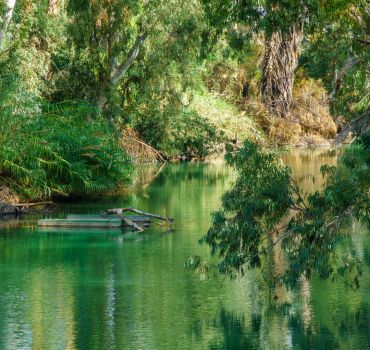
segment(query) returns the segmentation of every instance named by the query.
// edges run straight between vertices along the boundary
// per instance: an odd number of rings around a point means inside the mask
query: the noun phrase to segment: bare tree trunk
[[[263,61],[261,87],[261,92],[264,102],[273,114],[284,117],[288,114],[292,101],[292,95],[294,80],[294,73],[298,64],[299,50],[303,35],[300,24],[295,24],[286,32],[276,31],[270,36],[265,39],[265,51]]]
[[[16,3],[16,0],[5,0],[5,4],[7,8],[4,18],[0,18],[0,47],[1,49],[2,44],[6,31],[7,26],[11,20],[13,15],[13,11]]]
[[[131,48],[127,56],[126,60],[119,65],[113,68],[111,73],[109,77],[105,79],[102,82],[100,89],[98,93],[96,104],[97,108],[98,115],[102,110],[107,100],[107,96],[112,88],[116,86],[118,82],[126,73],[129,68],[133,62],[137,58],[141,46],[149,34],[145,33],[139,36],[138,36],[135,42]],[[112,63],[114,60],[112,58]]]
[[[333,83],[333,89],[329,95],[327,99],[332,100],[337,92],[342,86],[343,80],[345,76],[352,67],[361,61],[357,58],[353,57],[349,57],[345,62],[343,66],[339,72],[336,72]]]
[[[60,5],[58,0],[48,0],[48,5],[47,14],[51,16],[55,16],[59,15],[60,11]]]

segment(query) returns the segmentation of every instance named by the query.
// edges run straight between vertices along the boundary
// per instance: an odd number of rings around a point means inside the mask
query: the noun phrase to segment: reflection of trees
[[[287,330],[285,326],[286,322],[281,323],[282,319],[276,319],[275,315],[268,311],[263,315],[260,313],[252,313],[245,314],[238,312],[227,311],[225,307],[221,307],[215,317],[201,322],[198,320],[193,323],[193,333],[197,334],[198,339],[203,343],[207,344],[207,348],[212,350],[263,349],[275,349],[286,348],[283,344],[287,334]]]
[[[75,333],[74,306],[73,285],[74,277],[69,268],[64,266],[56,266],[56,268],[47,268],[33,269],[28,276],[29,283],[26,289],[29,300],[28,312],[26,317],[29,321],[32,334],[32,347],[35,349],[58,348],[75,349]],[[48,328],[46,332],[45,328],[46,324]]]
[[[370,265],[370,250],[369,248],[365,248],[364,251],[363,260],[369,267]]]
[[[306,328],[304,320],[298,315],[290,316],[288,324],[290,340],[289,341],[290,348],[303,350],[306,349],[338,349],[340,342],[330,330],[324,326],[313,326]]]
[[[279,153],[279,156],[283,161],[287,165],[292,168],[293,176],[296,180],[300,180],[300,186],[304,191],[309,192],[322,188],[324,181],[320,173],[320,167],[326,164],[336,165],[337,161],[338,151],[324,148],[322,149],[306,149],[298,151],[296,150],[292,150]],[[300,179],[306,175],[314,176],[315,180],[314,181],[310,178]]]
[[[308,327],[299,313],[294,313],[291,307],[281,307],[274,310],[265,309],[258,314],[244,314],[228,311],[223,306],[214,318],[202,322],[195,320],[193,326],[193,333],[197,334],[198,340],[207,342],[209,350],[221,349],[225,350],[234,349],[337,349],[341,347],[345,348],[368,349],[370,342],[369,326],[370,320],[367,306],[361,305],[356,311],[344,314],[340,322],[336,323],[334,328],[315,323]],[[277,320],[279,327],[272,327]]]
[[[212,341],[208,348],[213,350],[220,349],[255,349],[259,348],[259,334],[261,326],[261,319],[257,316],[252,316],[250,327],[246,327],[244,316],[239,316],[229,312],[222,307],[217,318],[213,322],[213,327],[217,328],[221,335],[220,341]]]
[[[117,235],[104,232],[54,233],[41,233],[36,230],[8,230],[0,235],[0,299],[6,303],[0,303],[0,349],[29,347],[33,343],[39,347],[104,349],[108,348],[129,349],[249,349],[309,348],[328,349],[340,347],[368,349],[370,342],[369,298],[365,287],[363,295],[350,294],[333,284],[313,284],[302,281],[296,294],[282,289],[278,291],[278,303],[290,302],[292,306],[270,309],[267,295],[262,294],[261,287],[269,279],[257,278],[253,271],[248,271],[243,281],[225,282],[223,288],[219,288],[220,281],[200,281],[182,266],[184,262],[192,253],[207,254],[208,248],[198,245],[197,241],[210,225],[210,212],[218,207],[221,194],[228,188],[231,178],[229,169],[223,165],[191,164],[177,164],[166,167],[145,191],[149,198],[136,193],[106,199],[107,202],[95,201],[66,208],[66,212],[96,212],[108,207],[137,206],[147,211],[175,217],[175,233],[165,235],[162,229],[152,228],[139,237],[133,234]],[[270,277],[283,268],[282,253],[277,249],[269,254],[263,262],[263,272]],[[366,244],[358,244],[356,250],[370,257]],[[18,336],[19,343],[10,343],[9,338]],[[337,316],[333,320],[333,308]]]

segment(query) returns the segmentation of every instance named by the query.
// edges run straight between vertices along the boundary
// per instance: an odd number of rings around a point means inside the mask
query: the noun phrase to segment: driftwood
[[[140,226],[131,220],[127,218],[126,218],[122,215],[120,215],[122,219],[126,224],[127,225],[131,227],[140,232],[144,231],[144,229]]]
[[[103,214],[107,215],[112,214],[119,215],[127,225],[132,227],[139,231],[143,231],[143,228],[138,225],[132,221],[126,218],[123,214],[125,212],[133,212],[137,214],[151,218],[160,220],[165,221],[168,223],[172,223],[173,219],[172,218],[164,217],[162,216],[149,213],[133,208],[129,207],[131,208],[118,208],[108,209],[103,212]]]
[[[20,203],[14,204],[12,205],[21,208],[26,208],[39,206],[43,206],[55,204],[53,202],[49,201],[45,202],[41,202],[31,203]]]

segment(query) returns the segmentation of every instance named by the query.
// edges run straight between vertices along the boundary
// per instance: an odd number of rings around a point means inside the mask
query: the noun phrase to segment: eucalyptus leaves
[[[213,214],[213,224],[201,242],[210,245],[212,254],[220,258],[217,268],[218,272],[233,277],[244,274],[246,269],[261,267],[275,249],[282,249],[284,258],[284,267],[277,269],[270,277],[271,286],[282,285],[294,287],[301,278],[309,279],[315,274],[324,279],[342,279],[351,287],[357,288],[362,271],[360,259],[353,248],[349,226],[354,220],[359,220],[364,227],[370,227],[369,214],[370,153],[368,141],[362,141],[345,151],[338,168],[326,166],[322,167],[322,174],[326,180],[325,188],[312,194],[305,196],[296,182],[291,178],[291,170],[281,162],[276,154],[249,142],[245,142],[243,148],[234,152],[231,148],[227,155],[227,161],[237,171],[237,178],[232,188],[223,195],[221,209]],[[194,257],[186,264],[199,272],[208,272],[213,268],[205,264],[201,258]]]

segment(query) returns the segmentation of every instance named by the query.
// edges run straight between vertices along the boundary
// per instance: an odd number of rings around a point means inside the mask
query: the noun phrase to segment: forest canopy
[[[224,142],[242,143],[247,140],[263,144],[327,144],[346,123],[368,112],[369,102],[368,60],[369,56],[369,4],[363,0],[298,1],[294,0],[237,1],[175,0],[166,1],[126,0],[89,1],[85,0],[0,0],[0,175],[2,183],[22,199],[38,199],[112,189],[128,183],[133,175],[134,164],[141,152],[150,159],[201,159],[214,152],[222,152]]]

